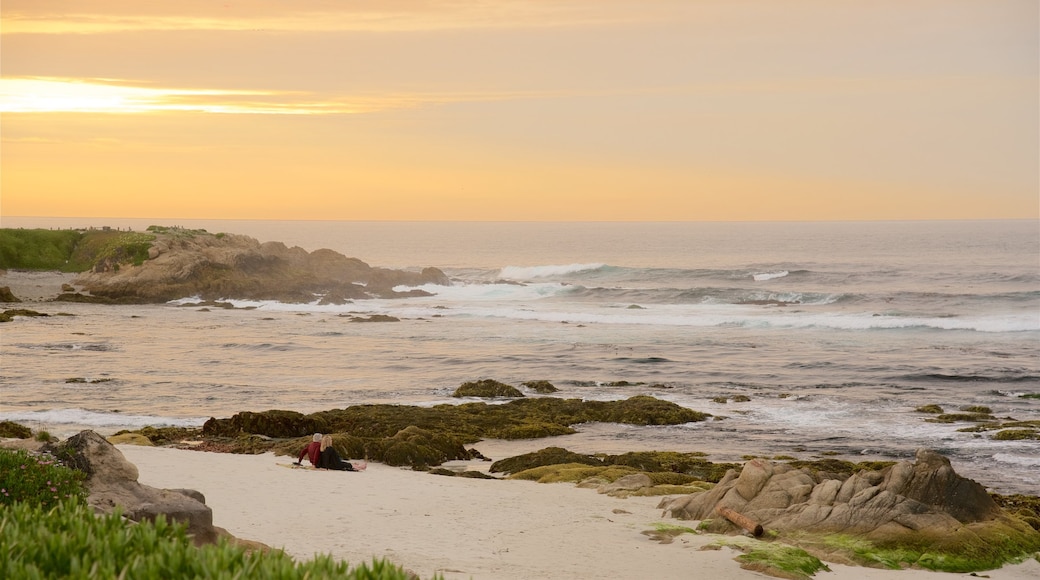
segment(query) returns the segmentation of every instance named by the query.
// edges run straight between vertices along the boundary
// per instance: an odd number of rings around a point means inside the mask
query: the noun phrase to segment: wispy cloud
[[[573,96],[571,92],[539,91],[476,91],[392,93],[376,95],[330,95],[299,91],[202,89],[141,86],[121,79],[77,79],[46,77],[0,78],[0,113],[80,113],[123,114],[186,112],[224,114],[291,115],[350,115],[462,102],[481,102],[566,96]]]
[[[146,3],[112,0],[90,4],[68,3],[65,10],[56,9],[52,2],[42,6],[37,2],[6,0],[3,17],[2,34],[94,34],[133,31],[186,31],[190,30],[307,32],[324,31],[404,31],[491,28],[540,27],[633,22],[632,10],[617,11],[610,7],[625,3],[605,0],[601,2],[573,1],[503,0],[491,2],[459,2],[440,0],[420,2],[365,1],[345,3],[310,1],[253,0],[249,2],[180,1],[169,5],[152,6]],[[648,18],[659,11],[649,4],[636,14],[636,18]]]

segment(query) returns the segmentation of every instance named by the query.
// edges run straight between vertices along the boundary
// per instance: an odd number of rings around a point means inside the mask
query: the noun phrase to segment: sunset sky
[[[245,219],[436,220],[819,220],[1039,218],[1040,212],[1040,17],[1037,0],[642,0],[497,0],[468,2],[440,0],[168,0],[3,0],[0,34],[0,216],[50,216]]]

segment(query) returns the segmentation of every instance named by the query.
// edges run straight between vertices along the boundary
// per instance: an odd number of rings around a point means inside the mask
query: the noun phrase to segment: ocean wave
[[[535,266],[529,267],[509,266],[503,267],[499,273],[500,278],[514,280],[526,280],[564,276],[577,273],[595,271],[603,269],[607,265],[600,263],[592,263],[588,264],[550,265]]]
[[[785,277],[789,275],[789,271],[785,270],[776,271],[760,273],[756,273],[752,274],[752,278],[756,281],[765,281],[773,279]]]
[[[1006,453],[998,453],[993,455],[993,460],[998,462],[1003,463],[1021,466],[1040,467],[1040,457],[1032,456],[1025,456]]]
[[[200,427],[209,417],[181,418],[144,415],[131,415],[116,413],[96,412],[78,408],[35,411],[8,412],[0,413],[0,419],[29,424],[39,423],[51,425],[78,425],[92,427],[136,427],[155,426]]]

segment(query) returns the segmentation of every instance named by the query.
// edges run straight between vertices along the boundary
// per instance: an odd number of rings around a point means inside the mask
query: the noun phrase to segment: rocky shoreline
[[[287,303],[343,304],[355,300],[429,295],[421,290],[397,291],[396,286],[449,285],[448,277],[437,268],[427,267],[418,272],[374,267],[356,258],[350,258],[329,249],[321,249],[310,252],[278,242],[261,242],[249,236],[154,226],[146,232],[86,231],[66,261],[84,265],[85,270],[75,274],[9,268],[0,278],[0,287],[6,286],[16,301],[42,301],[46,300],[119,304],[161,303],[195,296],[203,300],[274,300]]]

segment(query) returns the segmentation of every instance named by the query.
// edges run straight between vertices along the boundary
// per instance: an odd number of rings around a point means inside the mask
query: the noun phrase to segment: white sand
[[[358,473],[288,469],[275,465],[291,460],[269,454],[253,456],[119,445],[120,450],[139,468],[141,483],[161,488],[192,488],[203,493],[214,512],[214,523],[239,537],[281,548],[301,560],[323,552],[356,564],[384,557],[428,579],[438,572],[448,579],[613,579],[764,578],[761,574],[740,569],[733,550],[699,551],[718,537],[684,534],[670,544],[661,544],[640,533],[659,523],[694,525],[662,517],[658,498],[617,499],[568,484],[540,484],[523,481],[497,481],[439,476],[371,463],[366,471]],[[947,580],[967,574],[940,574],[920,570],[892,571],[831,565],[832,572],[817,573],[817,578],[839,580]],[[1040,562],[1031,561],[978,575],[998,580],[1040,579]]]

